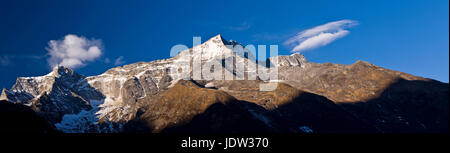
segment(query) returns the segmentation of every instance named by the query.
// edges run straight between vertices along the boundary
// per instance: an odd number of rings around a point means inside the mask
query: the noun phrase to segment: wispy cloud
[[[37,61],[42,60],[42,59],[47,57],[46,55],[42,56],[34,55],[16,55],[6,54],[4,55],[0,55],[0,66],[7,66],[14,65],[17,61],[20,62],[23,60],[32,61]]]
[[[277,41],[284,40],[289,37],[286,36],[281,34],[275,34],[269,33],[263,32],[265,33],[259,33],[252,35],[253,39],[255,40],[272,41]]]
[[[102,55],[102,44],[100,40],[92,39],[88,39],[84,37],[71,34],[67,34],[62,40],[51,40],[48,45],[47,50],[50,56],[47,60],[49,66],[53,67],[58,65],[67,67],[72,68],[76,68],[84,66],[89,62],[94,61]]]
[[[332,42],[349,34],[349,31],[345,29],[352,27],[358,24],[358,22],[353,20],[340,20],[338,21],[330,22],[325,24],[308,29],[300,32],[295,36],[286,41],[284,44],[292,47],[291,52],[301,52],[312,49],[327,45]]]
[[[251,25],[247,22],[243,22],[237,25],[227,27],[227,29],[234,31],[244,31],[250,29]]]
[[[109,58],[105,58],[104,61],[104,63],[109,64],[110,63],[110,59]]]
[[[0,66],[8,66],[11,62],[10,57],[8,56],[0,56]]]
[[[123,61],[123,58],[125,57],[121,56],[116,59],[115,60],[114,65],[117,65],[115,66],[120,65],[121,65],[125,63],[125,61]]]

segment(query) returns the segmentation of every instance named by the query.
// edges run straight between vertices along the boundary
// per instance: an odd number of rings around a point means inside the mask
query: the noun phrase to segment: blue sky
[[[85,75],[97,75],[115,66],[115,60],[121,57],[119,64],[128,64],[140,61],[149,61],[169,57],[171,46],[178,44],[184,44],[192,46],[192,36],[201,36],[203,40],[220,33],[225,39],[232,39],[245,44],[279,45],[280,54],[291,54],[292,46],[283,45],[286,41],[302,31],[332,22],[348,19],[357,22],[358,25],[344,29],[350,33],[326,45],[301,52],[309,61],[320,63],[328,62],[346,64],[351,64],[358,60],[363,60],[384,67],[446,82],[449,80],[449,5],[447,0],[437,0],[429,1],[421,0],[407,1],[393,0],[362,1],[358,0],[328,1],[323,0],[313,1],[171,1],[164,2],[160,1],[84,1],[80,0],[56,1],[17,1],[0,1],[0,87],[10,88],[18,76],[33,76],[44,75],[50,71],[48,60],[49,40],[60,40],[69,34],[84,37],[88,40],[99,40],[102,54],[94,59],[85,61],[84,65],[74,69],[79,73]],[[104,62],[107,58],[111,62]]]

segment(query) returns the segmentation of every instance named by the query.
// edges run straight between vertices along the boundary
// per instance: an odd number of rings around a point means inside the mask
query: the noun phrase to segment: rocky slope
[[[324,97],[298,90],[286,84],[280,83],[275,91],[268,92],[257,96],[261,96],[260,99],[269,100],[269,102],[264,102],[256,101],[250,102],[236,99],[226,92],[219,90],[205,88],[193,81],[186,81],[182,80],[159,97],[155,99],[149,104],[149,108],[139,117],[125,125],[126,129],[125,132],[191,132],[202,133],[219,132],[236,133],[281,132],[300,133],[313,131],[322,133],[341,132],[378,132],[377,129],[365,123]]]
[[[110,69],[101,75],[85,77],[68,68],[56,67],[48,75],[37,77],[19,77],[11,89],[3,89],[0,99],[27,106],[63,132],[248,132],[253,131],[270,132],[448,132],[449,84],[379,67],[363,61],[358,61],[351,65],[346,65],[326,63],[322,64],[308,62],[301,54],[285,55],[269,58],[266,64],[261,64],[244,48],[229,48],[240,44],[233,41],[225,41],[219,34],[200,45],[181,52],[176,57],[148,62],[141,62]],[[218,75],[223,78],[230,77],[235,80],[209,80],[194,70],[200,66],[184,67],[197,59],[202,64],[216,64],[218,68],[222,68],[222,73]],[[278,80],[263,81],[259,78],[251,80],[258,69],[278,69]],[[260,84],[266,84],[270,82],[277,82],[277,88],[273,91],[259,91]],[[182,69],[173,69],[181,65]]]

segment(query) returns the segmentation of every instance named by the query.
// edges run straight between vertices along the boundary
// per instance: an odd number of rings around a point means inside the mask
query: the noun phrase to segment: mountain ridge
[[[258,64],[253,55],[237,56],[240,50],[229,48],[225,45],[235,46],[240,44],[234,41],[226,41],[220,34],[199,45],[181,52],[175,57],[147,62],[140,62],[112,68],[99,75],[85,77],[68,68],[56,67],[47,75],[36,77],[19,77],[11,89],[3,89],[0,99],[28,106],[49,122],[64,132],[107,132],[134,131],[129,125],[141,121],[148,125],[153,125],[150,132],[162,132],[167,127],[173,131],[174,127],[182,125],[172,123],[187,123],[191,127],[204,126],[202,122],[209,122],[212,118],[207,114],[224,115],[225,111],[220,114],[209,112],[209,107],[189,106],[198,111],[191,112],[178,107],[165,107],[174,101],[190,103],[209,103],[215,109],[224,110],[230,110],[227,105],[217,106],[216,102],[197,98],[189,100],[193,95],[184,92],[184,99],[175,100],[175,89],[182,88],[188,90],[203,92],[205,96],[214,95],[218,92],[231,96],[234,102],[229,106],[237,109],[232,111],[259,124],[264,124],[264,131],[276,131],[268,125],[273,125],[285,131],[300,132],[297,126],[319,132],[324,131],[333,132],[332,129],[327,129],[322,125],[337,124],[332,121],[316,118],[327,124],[305,119],[303,124],[293,118],[321,115],[331,117],[326,113],[315,111],[296,112],[290,109],[277,109],[282,104],[291,104],[300,110],[304,104],[311,108],[324,108],[329,107],[330,111],[340,114],[347,114],[336,119],[348,124],[348,129],[343,128],[334,132],[349,132],[353,125],[371,123],[366,130],[374,132],[384,132],[401,127],[425,131],[428,126],[438,130],[437,126],[449,126],[444,124],[424,121],[428,118],[415,117],[414,112],[409,122],[400,122],[407,117],[397,118],[405,113],[397,110],[410,111],[401,108],[407,108],[408,104],[401,103],[401,107],[393,105],[394,103],[406,101],[422,103],[414,99],[404,98],[401,94],[413,95],[418,93],[429,99],[421,99],[442,106],[448,106],[448,94],[440,91],[448,91],[448,84],[437,81],[379,67],[367,62],[359,60],[350,65],[326,63],[310,63],[302,54],[283,55],[267,58],[269,67],[260,67],[264,69],[278,68],[278,80],[274,80],[279,86],[276,91],[266,92],[259,91],[259,85],[271,82],[258,79],[249,81],[248,76],[257,69],[252,69],[246,64]],[[190,61],[199,58],[202,64],[213,61],[218,61],[224,69],[222,75],[232,75],[236,80],[207,80],[191,78],[191,83],[185,81],[183,76],[170,74],[170,69],[180,62]],[[391,90],[393,85],[403,80],[410,84],[417,84],[408,88],[402,86],[394,96],[386,94],[386,90]],[[149,118],[149,114],[163,108],[167,109],[165,120]],[[370,114],[360,111],[366,106],[376,110],[387,109],[389,113]],[[297,98],[296,92],[304,92],[311,97],[324,97],[322,98]],[[167,112],[188,113],[190,117],[178,118],[176,114]],[[441,116],[432,116],[434,120],[441,122],[449,119]],[[396,123],[386,127],[381,121],[387,121],[386,117]],[[247,65],[243,71],[235,69],[237,63]],[[227,60],[237,61],[231,66],[222,64]],[[361,106],[367,102],[377,101],[377,105]],[[230,122],[228,117],[223,116],[224,121],[229,124],[236,124],[236,122]],[[439,109],[439,114],[448,114],[448,109]],[[274,121],[273,119],[286,120],[297,124]],[[283,114],[298,114],[284,119]],[[255,105],[254,110],[245,110],[251,105]],[[392,103],[382,102],[378,105],[379,98]],[[389,97],[400,97],[395,102]],[[187,72],[193,75],[193,66]],[[426,89],[409,90],[424,86]],[[267,119],[264,114],[269,114],[272,120]],[[223,123],[215,123],[221,126],[230,126]],[[322,105],[323,100],[330,104]],[[399,109],[389,109],[392,107],[399,107]],[[209,130],[217,132],[218,128]],[[189,120],[195,122],[190,125]],[[407,123],[415,125],[402,125]],[[169,101],[163,99],[174,99]]]

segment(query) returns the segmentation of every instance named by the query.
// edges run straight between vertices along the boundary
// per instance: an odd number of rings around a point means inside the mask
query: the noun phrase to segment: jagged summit
[[[229,45],[233,46],[238,45],[243,45],[238,42],[234,40],[231,40],[227,41],[224,37],[223,38],[221,34],[219,34],[217,35],[213,37],[212,37],[203,43],[204,44],[209,44],[214,43],[220,45]]]
[[[62,66],[57,66],[53,67],[52,71],[47,74],[43,76],[24,77],[20,77],[16,78],[19,80],[23,79],[27,80],[31,80],[40,81],[46,78],[50,77],[59,78],[63,76],[81,77],[83,77],[83,75],[81,75],[75,72],[73,69]]]
[[[227,41],[223,38],[221,34],[218,34],[214,36],[207,40],[206,42],[212,41],[217,42],[222,42],[223,43]]]
[[[52,72],[55,72],[59,74],[60,73],[66,73],[74,70],[72,70],[72,69],[64,67],[65,66],[55,66],[54,68],[53,66]]]
[[[208,39],[200,44],[200,46],[208,45],[212,45],[223,46],[227,44],[227,41],[220,35],[222,34],[217,34],[219,35],[216,35]],[[196,47],[195,45],[194,48]]]
[[[192,47],[192,51],[191,53],[189,48],[188,50],[182,52],[186,52],[188,51],[190,52],[192,57],[195,58],[200,58],[203,60],[209,60],[220,59],[228,57],[233,55],[234,51],[230,48],[229,49],[226,45],[231,44],[225,40],[220,34],[217,35],[209,39],[200,45]]]
[[[74,71],[73,69],[62,66],[55,66],[50,73],[45,76],[49,76],[59,77],[64,76],[76,76],[80,77],[83,76],[79,74]]]

